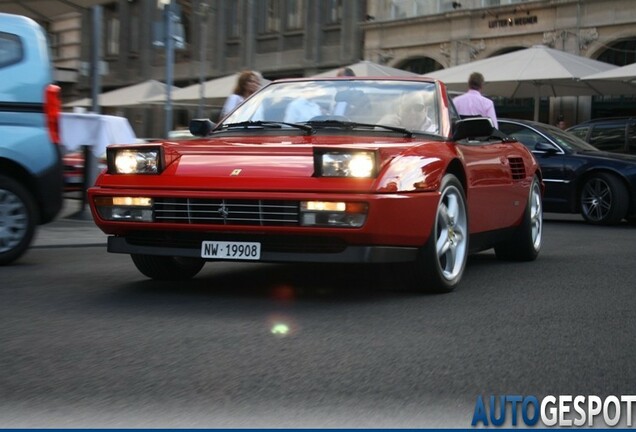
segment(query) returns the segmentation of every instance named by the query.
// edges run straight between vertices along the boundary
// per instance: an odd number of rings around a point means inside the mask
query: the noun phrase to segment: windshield
[[[403,129],[417,133],[437,134],[440,129],[439,120],[439,112],[434,83],[391,80],[348,80],[289,81],[272,83],[253,96],[220,123],[216,130],[228,130],[235,126],[269,127],[283,129],[291,129],[298,124],[309,124],[313,127],[327,126],[333,128],[341,124],[350,128],[357,126],[388,132]],[[392,128],[381,128],[386,125]]]
[[[600,151],[597,148],[571,133],[562,130],[557,127],[550,125],[542,125],[557,143],[560,146],[565,149],[572,151]]]

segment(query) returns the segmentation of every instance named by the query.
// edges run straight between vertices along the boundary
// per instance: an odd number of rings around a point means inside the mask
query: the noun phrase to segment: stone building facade
[[[176,0],[178,22],[174,22],[180,42],[174,56],[173,84],[182,87],[247,69],[260,71],[264,77],[270,79],[305,76],[361,60],[363,51],[361,27],[366,11],[366,0]],[[163,21],[163,12],[157,0],[120,0],[102,6],[102,56],[105,74],[101,78],[102,92],[152,79],[166,81],[166,64],[165,50],[156,43],[162,39],[159,29]],[[74,80],[68,73],[61,82],[65,101],[90,96],[91,80],[84,72],[91,56],[90,31],[84,31],[81,38],[77,40],[76,28],[90,29],[92,25],[90,10],[81,14],[61,17],[49,26],[54,46],[59,78],[63,78],[62,72],[68,68],[78,70]],[[162,107],[151,108],[128,108],[105,112],[128,117],[139,136],[156,136],[162,130],[155,127],[162,122]],[[193,109],[175,109],[175,123],[184,123],[194,115]],[[68,54],[68,50],[74,50],[74,56]]]
[[[365,37],[364,55],[367,59],[420,73],[424,73],[474,61],[541,44],[563,51],[622,66],[636,61],[636,3],[632,0],[428,0],[376,0],[368,2],[368,16],[373,19],[362,25]],[[589,118],[605,115],[636,115],[636,104],[632,96],[613,95],[606,97],[581,97],[545,98],[542,102],[541,121],[554,122],[557,115],[562,114],[572,124]],[[524,101],[497,100],[497,107],[504,115],[531,118],[531,109],[524,109]]]
[[[621,65],[636,62],[636,0],[243,0],[177,0],[184,47],[175,51],[174,85],[184,86],[247,69],[259,70],[266,78],[305,76],[364,59],[419,73],[424,73],[540,44],[587,57]],[[165,51],[154,43],[159,38],[155,30],[162,21],[162,11],[157,0],[118,0],[103,7],[101,48],[104,74],[101,79],[102,92],[151,79],[166,81]],[[90,10],[59,17],[47,26],[52,37],[58,77],[66,101],[90,96],[91,81],[86,72],[91,55],[90,32],[92,26]],[[636,114],[636,102],[633,96],[547,98],[542,100],[541,121],[552,122],[561,113],[571,125],[594,116]],[[164,111],[160,108],[128,108],[111,113],[128,116],[139,136],[157,136]],[[522,118],[531,117],[531,108],[522,100],[497,100],[497,108],[501,115]],[[194,114],[192,109],[175,112],[175,122],[183,123]]]

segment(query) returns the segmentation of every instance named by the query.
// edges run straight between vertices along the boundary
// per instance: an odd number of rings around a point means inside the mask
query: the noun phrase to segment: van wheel
[[[11,178],[0,175],[0,265],[5,265],[14,261],[24,254],[30,245],[32,241],[37,223],[36,206],[31,194],[20,184]]]
[[[142,255],[132,254],[131,257],[135,265],[140,272],[151,279],[160,280],[183,280],[190,279],[200,272],[205,263],[203,259],[165,256]]]

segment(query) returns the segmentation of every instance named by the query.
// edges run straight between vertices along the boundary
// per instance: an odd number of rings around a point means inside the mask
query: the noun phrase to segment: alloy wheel
[[[612,206],[612,193],[610,185],[601,178],[597,177],[591,179],[584,185],[581,197],[581,204],[583,211],[591,221],[601,221],[607,218]]]
[[[539,184],[535,181],[533,184],[530,199],[530,221],[532,242],[535,250],[539,250],[542,240],[543,213],[542,208],[542,198]]]
[[[452,186],[444,191],[439,204],[437,218],[437,231],[436,246],[437,256],[443,277],[447,280],[453,280],[463,269],[467,252],[468,228],[465,204],[461,193],[456,187]]]

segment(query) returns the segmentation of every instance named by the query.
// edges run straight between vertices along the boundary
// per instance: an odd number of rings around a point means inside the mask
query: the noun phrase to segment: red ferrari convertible
[[[217,125],[207,120],[192,120],[190,130],[197,139],[110,146],[107,150],[107,169],[88,192],[94,222],[108,235],[108,252],[129,254],[140,272],[153,279],[181,279],[194,277],[207,262],[223,260],[260,262],[367,263],[397,263],[406,286],[423,291],[452,291],[460,281],[470,253],[492,248],[501,260],[535,260],[541,247],[543,182],[538,164],[525,146],[500,134],[486,118],[460,119],[442,82],[424,78],[346,77],[329,79],[291,79],[272,82],[243,103]]]

